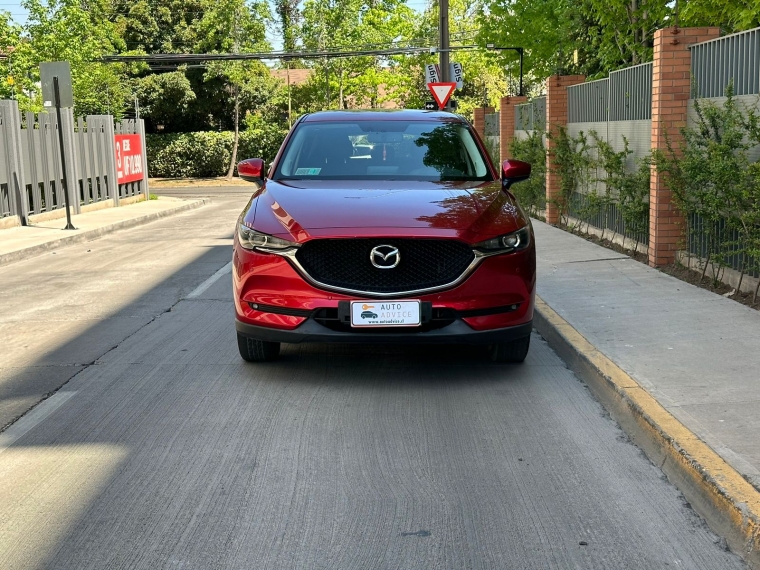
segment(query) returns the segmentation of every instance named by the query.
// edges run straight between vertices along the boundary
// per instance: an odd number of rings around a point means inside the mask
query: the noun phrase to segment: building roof
[[[289,78],[290,85],[299,85],[307,82],[313,71],[314,70],[299,68],[297,69],[276,69],[270,70],[271,75],[287,83]]]

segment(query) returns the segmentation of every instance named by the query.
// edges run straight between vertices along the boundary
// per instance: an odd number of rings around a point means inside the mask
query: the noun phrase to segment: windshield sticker
[[[321,172],[321,168],[298,168],[295,173],[297,175],[317,175]]]

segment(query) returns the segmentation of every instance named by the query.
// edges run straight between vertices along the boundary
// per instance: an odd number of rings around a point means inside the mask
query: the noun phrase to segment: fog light
[[[258,304],[254,303],[249,303],[250,308],[256,310],[258,309]]]

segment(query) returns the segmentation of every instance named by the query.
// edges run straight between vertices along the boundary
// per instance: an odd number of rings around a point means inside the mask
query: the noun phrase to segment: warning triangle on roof
[[[440,109],[443,109],[456,88],[456,83],[445,82],[447,83],[429,83],[428,87]]]

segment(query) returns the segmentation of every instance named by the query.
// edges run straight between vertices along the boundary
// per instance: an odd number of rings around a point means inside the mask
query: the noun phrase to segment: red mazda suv
[[[530,220],[510,192],[510,184],[529,178],[530,164],[514,160],[504,161],[499,177],[479,136],[465,119],[447,112],[409,111],[340,111],[313,113],[297,120],[266,175],[262,159],[246,159],[237,166],[240,177],[256,184],[256,190],[240,216],[234,237],[233,286],[239,352],[246,361],[269,361],[279,356],[280,342],[488,344],[493,362],[522,362],[528,353],[534,308],[536,273],[534,237]]]

